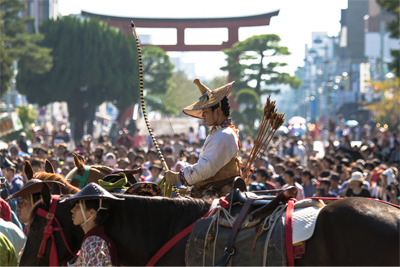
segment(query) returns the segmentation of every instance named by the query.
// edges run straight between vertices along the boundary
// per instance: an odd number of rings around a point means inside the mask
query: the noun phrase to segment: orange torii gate
[[[154,18],[132,17],[118,17],[91,13],[84,11],[80,12],[83,16],[95,18],[108,22],[110,26],[119,28],[126,34],[131,34],[131,27],[129,22],[132,20],[137,28],[175,28],[177,31],[177,43],[174,45],[156,45],[166,51],[220,51],[223,49],[230,48],[235,43],[239,41],[238,36],[238,31],[240,27],[259,26],[269,26],[271,17],[279,15],[279,10],[272,12],[256,15],[237,17],[209,18]],[[220,45],[186,45],[184,41],[186,28],[228,28],[228,41],[224,42]]]
[[[175,45],[156,45],[166,51],[190,51],[194,52],[201,51],[221,51],[222,49],[231,48],[233,44],[239,41],[239,36],[238,32],[240,27],[263,26],[269,26],[271,17],[279,15],[279,10],[271,12],[255,15],[236,17],[208,18],[155,18],[133,17],[119,17],[92,13],[84,11],[81,12],[82,16],[87,17],[96,18],[104,22],[108,22],[110,26],[121,29],[126,34],[131,34],[132,29],[130,25],[131,19],[135,24],[136,28],[175,28],[177,31],[177,41]],[[184,41],[185,39],[185,28],[228,28],[228,41],[224,42],[220,45],[186,45]],[[126,109],[120,119],[121,128],[125,120],[132,117],[134,107],[132,105]],[[230,96],[230,103],[231,109],[238,109],[238,106]],[[142,46],[150,45],[152,44],[142,44]],[[229,75],[227,80],[231,80]]]

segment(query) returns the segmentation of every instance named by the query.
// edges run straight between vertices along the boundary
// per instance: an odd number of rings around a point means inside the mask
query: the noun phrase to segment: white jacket
[[[203,147],[198,161],[196,164],[187,166],[183,169],[184,176],[188,184],[192,185],[196,183],[212,177],[224,166],[235,157],[239,155],[239,147],[237,135],[233,129],[229,127],[223,128],[221,126],[217,126],[216,130],[209,135],[206,140]]]

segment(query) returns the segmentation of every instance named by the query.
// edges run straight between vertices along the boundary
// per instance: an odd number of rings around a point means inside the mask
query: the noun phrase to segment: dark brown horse
[[[399,233],[400,209],[387,204],[364,198],[347,198],[328,204],[320,213],[314,234],[306,243],[306,252],[301,259],[295,260],[295,265],[311,266],[334,265],[338,266],[361,265],[387,266],[392,265],[399,266]],[[125,201],[115,201],[111,203],[109,216],[105,224],[106,233],[114,242],[117,248],[118,258],[119,263],[123,265],[145,265],[150,259],[165,243],[208,211],[210,205],[201,200],[191,199],[173,199],[154,197],[125,196]],[[48,209],[50,202],[50,192],[43,193],[43,200],[33,209],[31,230],[19,265],[27,266],[36,265],[38,248],[42,238],[46,220],[34,213],[39,208]],[[72,204],[68,203],[59,203],[55,216],[60,220],[69,245],[74,250],[78,250],[83,234],[79,227],[73,226],[70,211]],[[158,261],[157,265],[163,265],[184,266],[185,245],[188,237],[184,237]],[[54,235],[61,265],[72,258],[66,250],[59,234]],[[49,265],[50,240],[47,244],[45,257],[38,263],[41,265]]]

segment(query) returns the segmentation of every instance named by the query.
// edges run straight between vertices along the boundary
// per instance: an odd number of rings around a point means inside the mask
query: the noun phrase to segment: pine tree
[[[26,25],[33,22],[33,18],[21,18],[18,14],[26,9],[25,3],[20,0],[0,0],[0,56],[1,60],[0,83],[0,96],[6,92],[10,86],[10,80],[13,76],[14,66],[13,68],[14,61],[24,61],[26,68],[35,73],[42,74],[48,71],[52,66],[52,59],[50,55],[51,49],[42,47],[37,44],[42,41],[44,36],[41,34],[27,34]]]

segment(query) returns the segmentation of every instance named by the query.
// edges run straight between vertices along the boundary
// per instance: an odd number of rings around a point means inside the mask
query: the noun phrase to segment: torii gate
[[[239,27],[262,26],[269,26],[271,17],[279,15],[279,10],[256,15],[236,17],[214,18],[159,18],[127,17],[118,17],[92,13],[84,11],[81,12],[82,16],[96,18],[104,22],[108,22],[110,26],[121,29],[127,35],[131,34],[131,27],[129,22],[132,20],[137,28],[175,28],[177,31],[177,40],[176,45],[156,45],[166,51],[221,51],[222,49],[231,48],[235,43],[239,41],[238,36]],[[185,39],[185,28],[228,28],[228,41],[224,42],[220,45],[186,45],[184,41]],[[120,127],[126,118],[132,118],[133,110],[133,105],[126,109],[120,119]],[[232,109],[237,109],[238,107],[236,103],[230,98],[230,104]],[[151,45],[149,44],[142,44],[142,46]]]
[[[238,31],[240,27],[259,26],[269,26],[271,17],[279,15],[279,10],[271,12],[257,15],[237,17],[215,18],[164,18],[118,17],[91,13],[84,11],[80,12],[84,16],[96,18],[102,21],[108,22],[110,26],[119,28],[126,34],[131,34],[131,28],[129,22],[132,20],[137,28],[175,28],[177,31],[177,41],[176,45],[156,45],[166,51],[220,51],[223,49],[230,48],[235,43],[239,41],[238,36]],[[228,41],[224,42],[220,45],[187,45],[184,43],[185,31],[186,28],[228,28]]]

